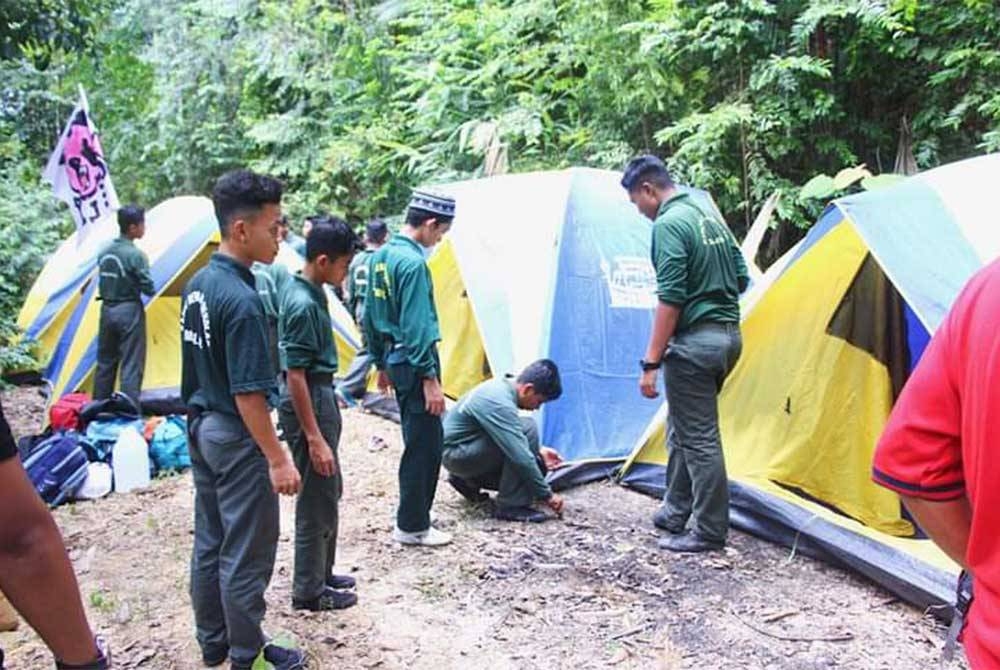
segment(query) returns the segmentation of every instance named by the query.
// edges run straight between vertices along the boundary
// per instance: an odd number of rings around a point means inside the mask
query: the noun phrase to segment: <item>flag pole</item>
[[[83,108],[89,115],[89,106],[88,102],[84,88],[82,84],[78,84],[78,88],[80,99],[82,103]]]

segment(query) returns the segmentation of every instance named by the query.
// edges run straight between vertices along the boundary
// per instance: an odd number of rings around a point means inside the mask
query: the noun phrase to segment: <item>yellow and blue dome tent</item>
[[[743,308],[743,355],[719,398],[721,429],[731,487],[732,523],[751,532],[842,562],[919,605],[954,601],[956,566],[912,525],[895,494],[871,482],[872,454],[894,401],[929,340],[968,278],[1000,253],[1000,219],[992,199],[992,189],[1000,180],[1000,154],[955,163],[907,179],[894,186],[841,198],[831,204],[766,290]],[[622,483],[660,497],[664,491],[666,448],[664,425],[668,409],[664,406],[649,426],[621,471]]]
[[[27,297],[18,320],[25,337],[38,343],[44,365],[43,378],[51,384],[51,398],[55,399],[75,390],[90,390],[96,359],[100,303],[97,298],[96,261],[101,247],[119,234],[114,216],[104,219],[81,241],[75,234],[65,241],[47,262]],[[143,298],[147,317],[147,355],[142,397],[143,404],[155,407],[175,405],[179,394],[180,360],[180,334],[179,329],[180,295],[189,278],[206,263],[219,244],[219,231],[211,201],[205,197],[182,196],[167,200],[146,212],[146,234],[136,245],[148,255],[155,289],[154,297]],[[348,313],[338,301],[331,301],[331,323],[342,361],[348,364],[360,346],[360,337]],[[278,261],[290,263],[292,272],[300,268],[303,260],[296,254],[283,249]]]

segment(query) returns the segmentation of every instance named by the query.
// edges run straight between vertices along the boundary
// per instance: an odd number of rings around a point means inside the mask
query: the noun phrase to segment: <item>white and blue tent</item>
[[[557,449],[575,466],[576,481],[607,475],[627,456],[657,411],[657,404],[640,398],[637,389],[638,362],[646,348],[655,304],[655,275],[650,258],[651,222],[639,214],[620,185],[620,172],[573,168],[560,171],[511,175],[454,183],[436,188],[457,198],[456,217],[451,232],[430,261],[443,334],[441,349],[445,392],[456,397],[488,375],[515,374],[533,360],[546,357],[558,362],[565,392],[561,398],[544,406],[539,418],[543,443]],[[692,191],[708,207],[716,207],[706,192]]]

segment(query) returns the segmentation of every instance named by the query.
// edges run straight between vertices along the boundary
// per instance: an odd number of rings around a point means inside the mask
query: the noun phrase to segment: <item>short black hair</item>
[[[134,205],[126,205],[118,210],[117,215],[118,226],[122,235],[126,234],[130,226],[142,224],[144,221],[145,210],[141,207]]]
[[[384,242],[388,234],[388,227],[386,223],[379,218],[374,218],[366,224],[365,236],[368,241],[373,243],[380,244]]]
[[[630,192],[644,182],[649,182],[660,188],[669,188],[674,182],[670,173],[663,161],[654,155],[642,155],[631,160],[625,167],[621,181],[621,186]]]
[[[453,222],[453,217],[446,217],[420,208],[410,207],[407,211],[405,222],[407,226],[414,228],[420,228],[428,219],[435,219],[438,225],[449,225]]]
[[[554,400],[562,396],[562,386],[558,366],[551,359],[542,359],[529,364],[518,376],[516,381],[521,384],[531,384],[536,392],[543,396],[548,401]]]
[[[319,216],[314,218],[311,230],[306,239],[306,259],[311,262],[316,260],[319,256],[324,255],[331,259],[352,254],[357,250],[359,243],[357,235],[344,220],[334,216]]]
[[[212,200],[222,236],[227,238],[231,223],[240,215],[258,211],[266,204],[280,204],[284,188],[279,180],[266,175],[261,175],[247,169],[239,169],[223,174],[216,182],[213,189]]]

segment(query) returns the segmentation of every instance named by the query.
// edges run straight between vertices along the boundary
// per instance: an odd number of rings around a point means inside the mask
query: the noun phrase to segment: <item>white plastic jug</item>
[[[112,462],[114,477],[114,487],[116,492],[124,493],[136,488],[148,486],[150,482],[150,462],[147,443],[141,434],[133,427],[129,426],[121,432],[113,448],[112,455]]]

